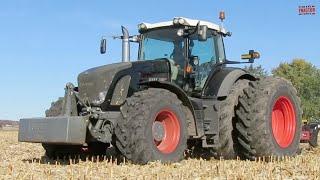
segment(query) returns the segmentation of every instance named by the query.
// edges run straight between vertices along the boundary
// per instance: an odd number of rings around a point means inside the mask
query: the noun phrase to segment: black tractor
[[[78,77],[78,85],[67,84],[65,90],[65,96],[52,104],[51,108],[46,111],[46,118],[29,118],[20,120],[19,137],[19,142],[28,142],[41,143],[46,151],[46,155],[50,157],[81,152],[104,153],[109,147],[115,147],[118,152],[134,163],[146,163],[150,161],[173,162],[182,160],[187,149],[209,153],[213,156],[228,159],[238,157],[253,160],[257,157],[284,156],[293,156],[298,152],[301,129],[301,113],[300,102],[296,90],[289,81],[279,78],[269,77],[261,79],[254,76],[242,69],[228,66],[232,64],[251,63],[261,55],[252,50],[242,56],[243,61],[229,61],[226,57],[223,39],[232,35],[221,26],[209,22],[182,18],[175,18],[171,21],[152,24],[146,23],[139,24],[139,35],[130,36],[126,28],[122,27],[123,35],[118,37],[122,40],[122,62],[89,69],[81,73]],[[138,61],[130,62],[130,42],[139,43]],[[106,39],[101,39],[101,53],[106,53]]]

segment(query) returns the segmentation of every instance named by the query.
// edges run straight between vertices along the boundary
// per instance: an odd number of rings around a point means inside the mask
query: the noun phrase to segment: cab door
[[[208,35],[208,39],[205,41],[200,41],[196,38],[194,39],[190,39],[189,47],[189,51],[190,55],[189,57],[198,59],[198,63],[195,67],[195,72],[194,76],[195,82],[195,86],[194,90],[197,91],[201,91],[203,88],[214,65],[219,62],[223,62],[225,58],[223,44],[221,35],[217,34],[218,35],[213,35],[213,33],[209,34]]]

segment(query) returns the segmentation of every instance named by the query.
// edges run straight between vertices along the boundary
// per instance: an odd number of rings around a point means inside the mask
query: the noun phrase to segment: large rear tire
[[[51,107],[45,111],[46,117],[55,117],[61,115],[62,115],[63,109],[64,98],[63,97],[59,97],[57,101],[51,103]]]
[[[280,78],[267,77],[267,78],[257,81],[249,83],[250,87],[246,88],[243,95],[239,98],[239,106],[237,110],[237,115],[240,120],[236,123],[236,127],[238,134],[238,140],[240,148],[241,157],[247,159],[253,160],[257,157],[265,157],[267,158],[273,156],[279,157],[286,156],[295,156],[299,151],[299,144],[301,132],[301,119],[302,111],[300,107],[300,100],[297,95],[297,92],[290,82],[284,79]]]
[[[115,129],[116,139],[116,145],[123,155],[134,163],[144,164],[150,161],[154,161],[159,160],[165,163],[170,162],[174,162],[182,160],[187,146],[187,125],[182,103],[175,94],[163,89],[149,88],[149,89],[135,93],[132,97],[128,98],[125,103],[121,108],[122,117],[117,124]]]
[[[227,98],[220,103],[219,130],[219,141],[220,145],[215,152],[215,157],[218,158],[222,157],[225,159],[233,159],[238,155],[236,151],[237,145],[236,140],[236,136],[234,128],[237,118],[235,112],[236,107],[238,104],[239,96],[243,94],[243,90],[248,87],[249,80],[239,80],[235,83],[231,89]]]

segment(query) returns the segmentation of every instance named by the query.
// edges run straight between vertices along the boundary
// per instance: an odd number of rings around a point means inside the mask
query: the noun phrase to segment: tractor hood
[[[111,99],[115,100],[119,98],[123,100],[127,97],[128,89],[132,91],[136,91],[140,83],[152,81],[166,81],[170,80],[170,62],[166,59],[160,59],[158,60],[137,61],[133,62],[125,62],[106,65],[90,69],[83,72],[78,76],[78,89],[80,98],[84,101],[94,106],[101,106],[104,102],[113,104]]]
[[[102,66],[90,69],[83,72],[78,76],[78,83],[79,95],[82,100],[91,104],[95,105],[99,105],[103,102],[104,102],[106,95],[113,80],[115,75],[119,72],[123,70],[128,69],[132,67],[132,63],[128,62],[121,62],[123,63],[118,63],[107,65]]]

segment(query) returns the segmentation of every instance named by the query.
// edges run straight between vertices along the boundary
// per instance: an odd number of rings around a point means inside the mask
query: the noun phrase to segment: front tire
[[[293,156],[297,154],[299,150],[299,145],[301,130],[301,119],[302,111],[300,107],[300,99],[298,98],[296,90],[289,81],[281,78],[276,78],[268,77],[259,81],[251,82],[249,83],[250,87],[246,88],[243,95],[239,100],[239,108],[237,109],[237,113],[239,120],[236,125],[238,136],[237,140],[239,141],[241,157],[244,158],[253,160],[257,157],[265,157],[267,158],[273,156],[279,157],[286,156]]]
[[[63,111],[63,107],[64,99],[63,97],[59,97],[57,101],[51,103],[51,107],[45,111],[46,117],[54,117],[62,115]]]
[[[187,125],[182,103],[177,97],[176,95],[167,90],[152,88],[135,93],[132,97],[128,98],[125,103],[121,108],[122,117],[119,121],[115,129],[116,139],[116,145],[122,154],[127,158],[135,163],[144,164],[150,161],[154,161],[159,160],[165,163],[170,162],[174,162],[182,160],[187,146]]]

